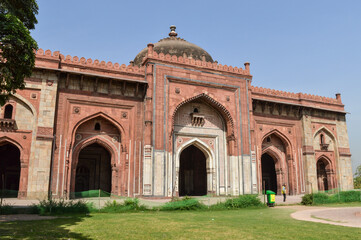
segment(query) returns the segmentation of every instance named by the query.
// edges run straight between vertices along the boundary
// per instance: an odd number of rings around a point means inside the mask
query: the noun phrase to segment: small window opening
[[[95,123],[94,130],[98,131],[102,130],[101,129],[100,123]]]
[[[7,119],[12,119],[13,110],[13,106],[9,104],[6,106],[5,105],[4,118]]]
[[[199,112],[198,108],[194,108],[193,113],[199,113]]]
[[[266,140],[267,143],[270,143],[271,142],[271,138],[269,137],[267,137]]]
[[[320,144],[324,144],[324,135],[322,133],[320,136]]]

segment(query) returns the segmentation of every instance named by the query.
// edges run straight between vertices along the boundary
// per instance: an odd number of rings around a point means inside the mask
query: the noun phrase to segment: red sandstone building
[[[57,197],[71,197],[74,192],[99,189],[121,196],[138,196],[161,197],[210,194],[215,196],[260,193],[264,187],[280,193],[282,183],[286,184],[290,194],[302,194],[307,192],[337,188],[344,190],[352,189],[352,171],[344,107],[339,94],[332,98],[273,90],[253,86],[249,63],[245,63],[243,68],[218,64],[205,50],[178,37],[172,26],[169,36],[142,50],[128,66],[101,61],[63,55],[59,52],[38,50],[36,56],[36,66],[31,78],[26,79],[26,88],[17,92],[0,110],[0,185],[9,190],[18,191],[18,198],[35,198],[50,195]]]

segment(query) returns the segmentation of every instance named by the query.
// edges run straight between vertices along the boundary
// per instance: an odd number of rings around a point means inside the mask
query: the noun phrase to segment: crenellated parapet
[[[151,59],[158,60],[164,62],[174,63],[179,64],[205,69],[216,71],[220,71],[228,73],[246,75],[251,76],[249,67],[250,63],[245,63],[245,69],[226,65],[219,64],[215,61],[216,62],[209,62],[205,61],[205,57],[201,60],[196,60],[184,53],[183,56],[178,56],[169,54],[159,53],[153,50],[154,44],[148,44],[148,51],[143,60],[143,64],[147,59]]]
[[[252,93],[264,95],[268,95],[274,97],[284,98],[301,101],[302,100],[308,100],[313,101],[330,104],[341,105],[342,105],[340,94],[336,94],[336,98],[325,97],[311,94],[301,93],[296,93],[283,91],[272,89],[253,86],[251,86],[251,89]]]
[[[49,50],[44,51],[43,49],[36,50],[36,67],[45,67],[63,69],[77,71],[101,72],[113,75],[116,74],[125,74],[123,73],[131,74],[144,75],[145,68],[143,67],[134,66],[131,64],[128,65],[110,62],[100,61],[98,59],[94,60],[90,58],[87,59],[83,57],[71,56],[69,55],[65,56],[58,51],[53,52]]]

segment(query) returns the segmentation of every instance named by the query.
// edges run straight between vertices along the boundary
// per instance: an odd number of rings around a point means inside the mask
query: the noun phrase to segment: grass
[[[74,215],[68,218],[62,218],[51,220],[27,222],[12,222],[0,223],[0,239],[83,239],[331,239],[361,239],[361,229],[310,222],[298,221],[290,218],[291,209],[273,208],[262,208],[260,209],[251,209],[215,211],[178,211],[172,212],[162,211],[156,212],[122,213],[92,213],[86,216]]]

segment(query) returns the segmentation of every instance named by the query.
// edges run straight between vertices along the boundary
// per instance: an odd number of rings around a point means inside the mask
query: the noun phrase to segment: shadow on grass
[[[0,239],[90,239],[94,239],[81,233],[74,232],[69,228],[74,225],[78,224],[82,221],[91,216],[79,215],[67,217],[61,216],[58,218],[50,220],[21,221],[1,222],[0,225]]]

